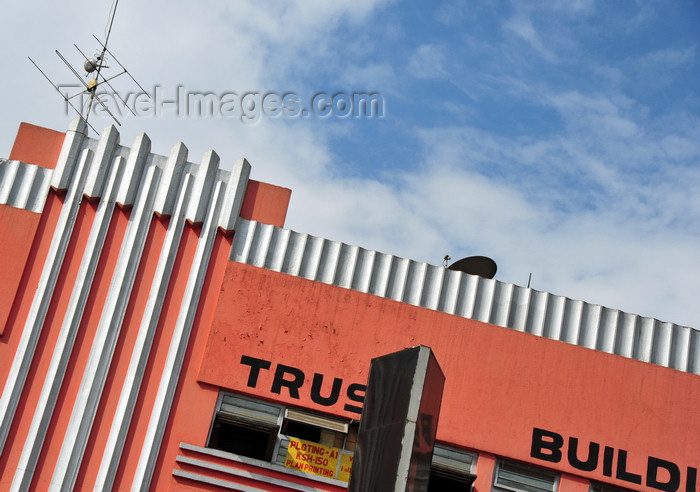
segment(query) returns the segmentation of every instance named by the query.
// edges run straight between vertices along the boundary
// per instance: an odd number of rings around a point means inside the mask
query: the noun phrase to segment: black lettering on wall
[[[578,447],[579,439],[572,437],[569,438],[568,456],[568,460],[571,466],[583,471],[591,471],[595,470],[598,464],[598,460],[600,448],[600,444],[593,442],[589,442],[587,457],[585,461],[581,461],[578,457]]]
[[[610,477],[612,477],[613,464],[614,452],[614,448],[608,447],[610,446],[605,446],[604,450],[603,467],[603,475]]]
[[[617,471],[616,476],[617,480],[618,479],[637,484],[641,484],[642,479],[641,475],[640,475],[626,471],[627,463],[627,451],[620,449],[618,451]]]
[[[304,370],[294,367],[278,363],[274,369],[273,379],[270,392],[280,395],[283,387],[287,389],[291,398],[300,399],[301,390],[309,391],[308,385],[304,389],[304,384],[307,378]],[[344,382],[342,378],[334,377],[331,385],[324,388],[324,381],[330,380],[328,376],[314,372],[310,392],[304,395],[309,396],[314,403],[326,407],[337,405],[341,399]],[[259,378],[262,371],[271,370],[272,365],[271,361],[254,357],[242,355],[240,363],[250,367],[246,385],[251,388],[257,388],[259,384]],[[361,415],[365,397],[366,385],[355,383],[348,385],[345,391],[347,399],[357,404],[346,403],[343,410]]]
[[[330,396],[324,398],[321,394],[321,390],[323,383],[324,376],[315,372],[312,384],[311,393],[311,398],[313,402],[323,406],[331,406],[337,403],[342,385],[343,381],[339,378],[334,378]]]
[[[353,383],[348,386],[347,395],[348,399],[361,405],[363,404],[365,399],[366,385],[357,383]],[[355,413],[361,415],[362,411],[362,406],[346,404],[343,410]]]
[[[668,492],[674,492],[678,490],[680,486],[680,469],[675,463],[650,456],[648,460],[646,482],[647,487],[649,487]],[[668,473],[668,481],[661,481],[659,475],[659,470],[664,468]]]
[[[255,388],[257,384],[258,377],[261,369],[268,370],[271,366],[271,362],[266,360],[254,358],[249,356],[243,355],[241,358],[241,364],[248,365],[251,367],[247,383],[247,387]]]
[[[687,471],[686,492],[696,492],[697,482],[697,469],[688,466]]]
[[[531,448],[531,457],[555,463],[561,462],[562,457],[561,447],[564,443],[563,437],[557,433],[537,428],[533,428],[533,432]]]
[[[299,399],[299,390],[303,384],[305,378],[304,374],[301,370],[294,367],[278,364],[275,373],[271,391],[272,393],[280,394],[282,386],[288,388],[289,394],[291,398]],[[285,379],[285,375],[290,375],[292,379]]]
[[[628,469],[628,452],[623,449],[618,449],[608,446],[604,446],[602,455],[602,470],[600,470],[600,449],[602,445],[593,441],[589,442],[587,452],[581,447],[579,438],[571,437],[565,437],[555,432],[537,428],[533,428],[530,457],[558,464],[562,459],[565,438],[567,442],[566,452],[569,465],[574,468],[586,472],[601,472],[605,476],[639,485],[645,484],[644,490],[652,489],[664,492],[698,492],[698,469],[693,467],[687,467],[687,474],[683,476],[680,466],[673,462],[651,456],[647,457],[647,464],[645,473],[638,474]],[[685,477],[685,488],[681,487]]]

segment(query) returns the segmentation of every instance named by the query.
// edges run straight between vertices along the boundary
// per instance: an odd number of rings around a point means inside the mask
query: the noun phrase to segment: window
[[[209,447],[218,449],[232,453],[267,461],[271,459],[275,435],[269,429],[261,428],[257,428],[253,426],[217,420],[212,431],[212,436],[210,440]]]
[[[628,489],[620,487],[610,485],[598,482],[592,482],[590,487],[591,492],[632,492],[632,489]]]
[[[501,460],[497,463],[494,481],[494,489],[497,490],[537,492],[553,492],[556,488],[558,480],[558,475],[554,472],[530,465],[508,461]]]
[[[270,462],[284,467],[331,478],[347,481],[357,438],[358,422],[343,420],[228,393],[221,393],[208,440],[207,446],[245,457]]]
[[[341,419],[229,393],[221,393],[206,446],[244,457],[264,461],[289,469],[346,482],[349,480],[357,439],[359,422]],[[477,459],[475,453],[437,444],[434,450],[428,492],[468,492],[476,476],[472,472]]]
[[[221,397],[210,434],[209,441],[207,446],[240,455],[268,461],[272,458],[279,427],[280,411],[279,407],[227,394]]]
[[[472,471],[477,456],[473,453],[437,444],[434,449],[428,492],[468,492],[476,478]]]
[[[278,450],[274,462],[285,464],[289,449],[291,438],[300,439],[307,442],[316,443],[329,448],[334,448],[351,456],[354,452],[357,439],[358,422],[344,421],[304,411],[287,408],[284,412],[284,418],[280,433]]]

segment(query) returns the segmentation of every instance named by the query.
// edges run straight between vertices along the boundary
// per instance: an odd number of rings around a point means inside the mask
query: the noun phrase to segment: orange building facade
[[[341,491],[347,487],[371,359],[415,345],[430,346],[446,376],[430,485],[430,491],[553,490],[564,492],[629,490],[700,491],[700,331],[283,229],[291,191],[249,179],[251,165],[242,158],[229,172],[219,168],[219,156],[208,151],[197,164],[189,161],[185,145],[176,144],[168,156],[153,155],[147,135],[138,136],[129,148],[120,144],[117,129],[107,127],[98,139],[87,138],[84,121],[76,120],[65,133],[22,124],[9,158],[0,160],[0,335],[0,490],[140,490]]]

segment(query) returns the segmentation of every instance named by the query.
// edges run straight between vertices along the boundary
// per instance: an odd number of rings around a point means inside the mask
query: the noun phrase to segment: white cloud
[[[446,77],[447,71],[444,66],[446,56],[443,48],[432,44],[425,44],[418,47],[411,57],[408,64],[408,70],[411,75],[421,79],[436,79]]]
[[[676,135],[668,135],[662,139],[662,146],[668,158],[672,160],[681,160],[686,161],[700,158],[700,144],[697,140],[693,140]]]
[[[499,263],[498,279],[524,284],[533,272],[533,287],[698,327],[693,293],[700,291],[697,231],[700,227],[699,121],[693,111],[654,113],[621,88],[631,65],[688,69],[696,51],[661,47],[643,58],[618,64],[584,55],[584,66],[607,83],[590,89],[584,82],[561,84],[536,72],[556,61],[558,70],[571,70],[568,56],[577,52],[578,39],[567,40],[571,26],[558,26],[559,19],[579,19],[596,14],[593,1],[561,2],[552,9],[527,10],[521,3],[507,19],[497,15],[493,23],[507,32],[505,39],[467,31],[470,13],[460,9],[435,14],[459,41],[435,34],[416,33],[402,50],[419,43],[406,65],[403,56],[379,57],[373,52],[372,31],[388,22],[397,41],[411,28],[375,15],[387,2],[366,0],[318,1],[304,2],[141,2],[121,2],[110,47],[142,84],[185,85],[194,90],[326,90],[312,85],[322,81],[394,92],[398,101],[416,96],[405,89],[415,77],[424,83],[443,78],[468,93],[470,99],[444,103],[445,119],[428,129],[420,116],[396,123],[398,145],[415,145],[415,155],[389,163],[390,177],[364,177],[361,171],[346,173],[342,167],[354,165],[338,148],[338,135],[353,131],[349,125],[323,125],[313,121],[264,120],[253,127],[222,118],[125,118],[121,142],[129,145],[136,134],[146,130],[156,151],[164,155],[177,140],[185,141],[195,162],[210,147],[219,153],[226,168],[243,155],[253,163],[253,178],[293,189],[287,226],[305,232],[437,264],[447,252],[454,258],[475,254],[491,255]],[[18,123],[22,120],[63,130],[69,119],[60,113],[62,102],[24,57],[30,53],[53,77],[68,70],[54,59],[53,48],[71,52],[73,41],[89,51],[94,42],[84,27],[100,35],[104,24],[92,4],[82,1],[64,5],[46,1],[30,9],[14,3],[5,10],[5,37],[16,42],[0,44],[0,54],[14,76],[1,79],[5,116],[0,122],[0,143],[8,154]],[[483,100],[511,103],[516,100],[560,119],[545,132],[504,132],[479,126]],[[347,38],[337,34],[345,28],[358,37],[346,47]],[[523,114],[504,114],[504,121],[517,121]],[[56,17],[63,19],[61,30],[53,29]]]
[[[425,145],[425,169],[405,179],[413,185],[404,190],[411,199],[411,210],[436,225],[437,237],[430,235],[433,252],[441,240],[452,256],[460,246],[469,249],[462,254],[491,254],[499,264],[499,279],[523,284],[531,271],[535,288],[681,323],[695,325],[692,296],[700,287],[700,268],[696,254],[700,221],[700,172],[694,167],[658,167],[659,158],[669,146],[679,149],[679,154],[688,158],[683,164],[697,160],[697,149],[689,139],[675,135],[678,128],[669,128],[661,135],[649,128],[639,129],[631,142],[620,141],[614,132],[601,140],[598,127],[620,108],[609,99],[573,97],[588,112],[590,127],[579,126],[572,133],[538,139],[497,137],[469,127],[422,130],[420,136]],[[636,147],[643,147],[638,153],[624,155]],[[632,163],[646,170],[637,173]]]
[[[572,127],[581,128],[588,132],[593,131],[608,137],[612,136],[624,138],[632,137],[638,130],[637,124],[627,115],[631,102],[625,98],[605,96],[591,96],[582,94],[577,91],[553,95],[550,99],[552,105],[559,111],[562,116]]]
[[[642,61],[645,63],[653,65],[663,65],[667,67],[679,66],[683,65],[692,64],[695,58],[696,52],[696,46],[692,46],[683,50],[673,49],[663,49],[650,52],[643,56]]]
[[[381,91],[382,94],[386,95],[390,94],[398,96],[397,86],[399,83],[394,69],[389,63],[371,63],[359,66],[352,64],[345,67],[338,76],[337,83],[339,87],[350,87],[354,90],[363,91]]]
[[[530,19],[523,14],[517,14],[509,19],[504,23],[504,27],[507,31],[511,31],[528,43],[539,55],[551,62],[557,61],[557,57],[553,51],[544,43],[539,34],[533,25]]]

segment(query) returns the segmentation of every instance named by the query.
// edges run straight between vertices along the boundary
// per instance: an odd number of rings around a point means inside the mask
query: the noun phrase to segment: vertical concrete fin
[[[74,178],[70,185],[54,233],[30,309],[0,400],[0,454],[4,447],[34,354],[60,271],[73,230],[81,202],[87,168],[93,152],[87,149],[81,154]]]
[[[197,167],[194,173],[195,180],[193,184],[193,188],[192,199],[189,204],[187,212],[187,219],[197,223],[203,221],[207,213],[212,191],[215,187],[214,185],[220,160],[219,156],[213,151],[208,151],[203,155],[201,163]]]
[[[169,156],[162,172],[161,181],[154,206],[154,212],[164,215],[172,215],[181,194],[181,188],[177,185],[181,184],[183,172],[187,161],[188,151],[187,147],[181,142],[172,147]]]
[[[95,152],[95,156],[91,164],[86,181],[84,192],[87,196],[94,197],[102,196],[105,178],[110,170],[116,148],[119,142],[119,133],[114,125],[111,125],[104,129],[97,145]]]
[[[57,398],[65,375],[90,291],[99,260],[107,235],[113,214],[117,188],[116,184],[121,177],[125,159],[121,157],[117,157],[109,172],[103,196],[94,219],[63,322],[56,342],[51,360],[38,401],[34,409],[34,414],[14,478],[11,489],[18,492],[29,490],[34,472],[55,407]]]
[[[244,158],[235,162],[226,184],[226,189],[224,201],[219,222],[219,226],[226,230],[234,230],[236,221],[240,213],[251,170],[251,164]]]
[[[194,320],[207,271],[216,233],[218,226],[217,221],[220,215],[223,202],[224,182],[218,181],[214,187],[207,213],[198,242],[180,310],[176,323],[158,390],[132,486],[132,491],[148,491],[158,454],[167,422]]]
[[[185,223],[185,208],[190,199],[193,177],[189,174],[185,174],[178,188],[180,192],[170,220],[145,309],[134,346],[124,383],[121,390],[119,400],[99,469],[94,490],[111,490],[119,464],[125,441],[145,372],[151,348],[177,256]]]
[[[126,179],[122,180],[117,197],[117,202],[126,205],[133,205],[142,182],[141,175],[147,164],[147,159],[150,152],[151,142],[148,136],[144,132],[136,137],[129,153],[126,164],[125,173]]]
[[[85,120],[80,117],[73,120],[70,124],[65,136],[59,157],[55,167],[51,182],[51,186],[57,189],[66,189],[68,188],[72,178],[73,171],[80,155],[86,135],[87,126]]]
[[[72,489],[75,484],[94,419],[119,335],[151,223],[153,212],[153,207],[161,170],[153,164],[145,170],[143,180],[137,179],[138,171],[133,175],[128,174],[130,170],[138,166],[130,154],[117,198],[137,190],[136,184],[140,184],[135,202],[121,247],[105,304],[90,352],[85,370],[54,471],[50,490],[59,490]],[[146,143],[145,135],[136,139],[143,148]],[[124,186],[126,182],[139,181],[133,186]]]

